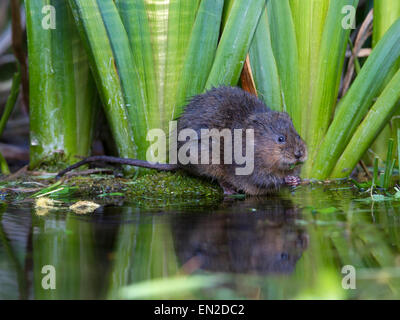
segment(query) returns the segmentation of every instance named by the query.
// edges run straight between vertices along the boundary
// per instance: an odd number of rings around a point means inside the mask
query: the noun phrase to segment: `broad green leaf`
[[[280,81],[278,73],[276,61],[272,50],[270,30],[269,28],[268,17],[265,11],[264,11],[261,16],[249,50],[250,62],[258,95],[259,98],[263,100],[266,105],[270,108],[277,111],[282,111],[283,109]]]
[[[91,68],[97,85],[98,90],[102,99],[105,112],[120,156],[133,158],[137,157],[135,141],[133,137],[133,132],[129,121],[127,108],[121,80],[118,72],[116,68],[116,59],[103,18],[96,0],[73,0],[69,2],[73,10],[73,14],[90,59]],[[118,54],[127,54],[126,51]],[[122,34],[120,39],[124,38]],[[131,58],[131,54],[127,55]],[[129,43],[128,48],[130,53]]]
[[[311,92],[311,100],[304,106],[309,108],[308,117],[304,117],[303,129],[307,131],[305,137],[309,150],[309,160],[306,164],[304,170],[307,176],[309,175],[320,144],[326,133],[332,119],[337,101],[348,38],[350,34],[350,29],[344,29],[341,22],[344,16],[342,12],[342,8],[349,5],[356,7],[359,0],[338,0],[336,1],[330,1],[321,41],[319,52],[317,47],[313,49],[318,51],[317,61],[314,61],[316,67],[311,69],[310,77],[314,79]]]
[[[168,28],[168,42],[166,56],[166,68],[164,88],[164,121],[168,121],[173,120],[174,109],[178,91],[178,86],[188,47],[189,40],[191,35],[198,7],[199,0],[193,0],[189,1],[185,0],[170,0],[169,5]]]
[[[287,111],[292,119],[295,127],[299,132],[301,128],[301,121],[302,107],[300,103],[300,93],[298,51],[294,24],[291,10],[289,0],[270,0],[267,4],[267,11],[270,24],[272,47],[277,64],[279,77],[281,82],[281,86],[283,98],[284,111]]]
[[[336,164],[331,176],[337,178],[348,176],[351,172],[367,149],[386,124],[398,106],[398,102],[400,99],[400,70],[396,74],[386,87],[365,118],[355,132],[346,148]]]
[[[308,110],[310,110],[313,92],[317,84],[320,84],[315,77],[318,71],[318,64],[320,52],[321,40],[323,36],[325,21],[330,3],[334,3],[336,1],[316,0],[310,0],[306,1],[298,0],[290,0],[294,24],[295,28],[298,51],[299,81],[300,102],[302,106],[302,126],[299,133],[308,142],[308,135],[307,133],[312,115]],[[338,25],[340,18],[334,22]],[[336,53],[340,55],[341,51]]]
[[[133,136],[137,149],[137,157],[140,159],[145,159],[148,144],[146,138],[148,127],[148,109],[146,91],[146,87],[144,81],[140,76],[139,71],[132,54],[128,37],[117,9],[114,3],[110,1],[97,0],[98,7],[100,11],[103,22],[107,32],[115,60],[115,65],[117,69],[122,89],[123,96],[133,134]]]
[[[245,0],[235,0],[233,4],[219,43],[215,59],[206,84],[206,89],[210,89],[222,85],[237,85],[250,45],[262,11],[265,5],[265,0],[255,0],[251,1]]]
[[[350,89],[340,103],[338,109],[319,150],[312,169],[311,177],[321,179],[328,177],[331,173],[337,161],[363,118],[366,114],[373,101],[382,91],[389,75],[396,66],[396,62],[400,55],[400,20],[398,20],[389,30],[375,48],[367,60],[359,74]]]
[[[133,57],[140,81],[146,87],[147,112],[148,116],[149,128],[160,128],[161,124],[161,106],[158,102],[157,85],[156,75],[154,63],[153,50],[151,40],[151,32],[144,0],[137,0],[133,1],[129,0],[116,0],[115,2],[128,35]]]
[[[76,155],[87,156],[90,149],[92,137],[92,126],[96,104],[96,94],[93,81],[87,66],[87,58],[82,49],[72,17],[66,1],[62,0],[26,0],[28,47],[30,78],[30,99],[31,159],[30,166],[34,167],[43,161],[50,158],[55,151],[63,150],[67,160],[73,162]],[[42,26],[50,21],[43,19],[44,13],[50,16],[51,12],[45,10],[50,4],[55,9],[56,19],[52,21],[57,25]]]
[[[180,77],[174,111],[173,119],[177,118],[183,110],[184,106],[192,96],[202,93],[205,85],[214,60],[218,42],[222,11],[224,0],[203,0],[200,5],[193,29],[190,39],[188,48],[182,73]]]
[[[400,1],[396,0],[375,0],[374,3],[373,35],[373,46],[374,48],[379,41],[396,20],[400,18]],[[387,141],[391,138],[395,138],[397,133],[397,129],[399,126],[399,121],[396,116],[400,112],[396,112],[390,121],[390,126],[389,124],[385,127],[369,149],[373,152],[367,154],[363,161],[372,163],[374,156],[378,155],[380,159],[384,160],[386,159]],[[396,71],[397,70],[393,69],[393,76]],[[400,59],[399,61],[399,65],[400,67]]]

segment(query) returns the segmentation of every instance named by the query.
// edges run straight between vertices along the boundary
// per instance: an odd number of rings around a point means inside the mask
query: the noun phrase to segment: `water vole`
[[[250,195],[259,195],[273,192],[283,185],[298,185],[301,181],[296,175],[302,162],[307,159],[307,150],[305,144],[296,131],[290,118],[287,113],[273,111],[267,108],[263,102],[256,97],[239,88],[233,87],[218,87],[210,90],[203,94],[193,97],[182,115],[178,120],[177,127],[177,134],[186,129],[192,130],[200,138],[204,130],[215,130],[219,133],[227,129],[228,135],[221,139],[219,145],[220,163],[213,162],[211,148],[216,146],[211,137],[208,144],[196,139],[181,141],[177,140],[177,149],[184,147],[188,141],[197,146],[199,151],[194,157],[198,159],[197,164],[184,162],[178,160],[177,164],[164,164],[152,163],[141,160],[102,156],[89,157],[60,172],[58,176],[89,162],[102,161],[137,166],[166,171],[183,170],[197,176],[205,176],[218,181],[226,194],[236,193],[241,191]],[[243,143],[239,153],[246,154],[246,138],[247,130],[252,130],[254,137],[252,144],[254,151],[250,158],[245,161],[252,161],[254,168],[250,173],[242,175],[237,174],[237,168],[243,168],[243,163],[238,163],[234,148],[226,149],[227,144],[226,140],[230,134],[233,141],[236,137],[233,132],[242,129],[241,136]],[[201,155],[205,148],[209,148],[209,164],[202,164]],[[224,162],[226,155],[230,156],[232,162]],[[235,141],[232,146],[236,146]]]

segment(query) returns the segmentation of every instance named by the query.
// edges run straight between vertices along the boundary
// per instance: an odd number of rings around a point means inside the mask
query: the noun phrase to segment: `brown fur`
[[[287,113],[273,111],[267,108],[264,103],[255,96],[235,87],[219,87],[194,97],[187,106],[183,114],[178,120],[178,132],[184,129],[194,129],[199,137],[201,137],[201,129],[215,129],[219,130],[228,129],[233,141],[233,129],[243,129],[242,141],[243,149],[241,154],[245,154],[245,135],[246,129],[254,129],[254,171],[249,175],[236,175],[235,171],[240,165],[236,164],[232,155],[233,164],[224,164],[224,139],[221,138],[220,149],[220,164],[211,164],[211,142],[209,148],[210,164],[200,164],[201,148],[205,146],[198,140],[190,141],[198,146],[198,164],[156,164],[141,160],[120,158],[105,156],[96,156],[87,158],[69,167],[58,174],[58,178],[69,171],[87,163],[99,161],[143,167],[164,171],[184,170],[194,175],[208,177],[219,182],[226,194],[242,191],[250,195],[259,195],[273,192],[283,185],[297,185],[301,179],[294,176],[299,169],[298,164],[294,170],[290,167],[307,159],[307,150],[305,144],[296,131],[290,118]],[[177,142],[178,150],[187,142]],[[279,137],[284,137],[284,143],[278,141]]]
[[[286,184],[286,178],[297,173],[299,166],[290,170],[290,166],[306,160],[307,152],[305,144],[296,131],[290,118],[287,113],[273,111],[269,109],[256,97],[238,88],[228,87],[221,87],[209,91],[204,94],[194,97],[187,106],[184,113],[178,122],[178,132],[186,128],[190,128],[196,131],[200,138],[200,129],[243,129],[243,133],[247,129],[254,129],[254,170],[252,174],[243,176],[235,175],[236,164],[223,164],[224,154],[223,138],[221,141],[221,164],[200,165],[177,165],[182,169],[194,175],[206,176],[218,181],[225,190],[242,191],[251,195],[256,195],[270,193],[276,191],[281,185]],[[287,142],[279,143],[277,139],[282,135]],[[185,142],[178,142],[179,149]],[[295,153],[301,156],[296,158]],[[200,164],[200,151],[198,160]],[[243,145],[245,139],[243,134]]]

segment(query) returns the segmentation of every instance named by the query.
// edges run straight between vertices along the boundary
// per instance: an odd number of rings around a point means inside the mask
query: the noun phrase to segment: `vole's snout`
[[[293,154],[295,159],[298,163],[302,163],[306,161],[307,157],[307,150],[304,144],[302,144],[302,143],[295,147]]]
[[[303,156],[303,152],[300,150],[295,150],[295,151],[294,155],[297,160],[300,160]]]

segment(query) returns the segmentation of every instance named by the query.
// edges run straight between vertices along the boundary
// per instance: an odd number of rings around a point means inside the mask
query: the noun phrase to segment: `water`
[[[278,196],[266,198],[228,199],[211,205],[200,205],[197,201],[172,203],[166,208],[144,208],[136,203],[103,206],[90,215],[78,215],[67,210],[55,211],[39,216],[30,203],[9,205],[0,211],[0,299],[116,299],[120,298],[195,299],[398,299],[400,295],[400,201],[370,202],[367,195],[346,186],[315,186],[301,188],[293,194],[285,192]]]

